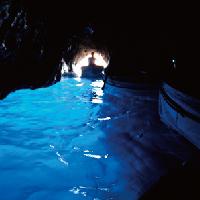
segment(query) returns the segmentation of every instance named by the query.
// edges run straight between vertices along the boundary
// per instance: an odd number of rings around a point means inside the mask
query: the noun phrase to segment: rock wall
[[[19,0],[2,0],[0,4],[0,92],[0,98],[4,97],[10,92],[16,89],[23,88],[34,88],[46,86],[60,80],[61,62],[63,57],[67,63],[71,63],[84,34],[85,37],[84,27],[89,24],[93,27],[94,31],[92,38],[93,42],[101,47],[105,47],[109,53],[110,57],[109,67],[107,73],[112,75],[128,77],[133,80],[141,71],[149,74],[152,79],[158,81],[169,78],[172,83],[175,79],[175,84],[182,86],[188,91],[195,86],[196,82],[192,81],[186,84],[185,79],[189,77],[197,77],[198,56],[193,54],[195,52],[193,47],[198,45],[194,42],[198,35],[188,24],[191,24],[188,16],[186,22],[185,18],[181,18],[181,24],[177,20],[176,15],[181,16],[173,6],[161,5],[130,3],[115,2],[115,4],[102,1],[97,4],[91,1],[83,2],[75,2],[71,1],[67,2],[63,0],[57,1],[42,1],[37,0],[33,1]],[[172,59],[177,58],[177,68],[176,73],[169,71],[172,67]]]

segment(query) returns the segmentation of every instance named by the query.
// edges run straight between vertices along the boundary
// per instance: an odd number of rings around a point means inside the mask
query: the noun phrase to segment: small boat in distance
[[[80,77],[92,79],[103,79],[104,77],[104,72],[105,66],[101,66],[97,64],[96,59],[94,56],[94,52],[92,52],[91,55],[91,57],[88,57],[88,65],[87,62],[87,60],[85,60],[86,62],[78,65],[72,65],[71,70],[69,70],[69,67],[65,67],[66,69],[65,71],[64,69],[62,75],[68,77]]]

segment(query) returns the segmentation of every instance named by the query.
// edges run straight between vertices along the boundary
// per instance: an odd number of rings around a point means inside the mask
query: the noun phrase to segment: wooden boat
[[[200,100],[190,96],[174,88],[168,84],[167,83],[163,83],[159,93],[159,113],[162,121],[171,127],[176,130],[191,142],[199,148],[200,148]]]

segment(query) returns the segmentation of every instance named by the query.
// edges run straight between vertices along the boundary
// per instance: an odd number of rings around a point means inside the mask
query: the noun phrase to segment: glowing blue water
[[[98,123],[98,113],[101,101],[101,94],[93,95],[92,93],[96,92],[103,93],[98,85],[98,81],[92,85],[90,80],[82,80],[82,82],[72,79],[66,79],[51,87],[39,89],[33,91],[29,90],[21,90],[9,95],[6,99],[0,102],[0,166],[1,170],[0,175],[0,189],[1,199],[31,199],[29,200],[38,199],[82,199],[83,197],[91,199],[99,196],[109,198],[109,189],[112,184],[112,180],[105,181],[105,167],[108,157],[108,153],[99,140],[102,134],[96,123]]]
[[[65,79],[51,87],[34,90],[21,90],[11,94],[7,98],[0,102],[0,199],[5,200],[75,200],[79,199],[100,200],[112,199],[123,200],[132,200],[136,198],[152,184],[163,172],[162,161],[166,162],[165,156],[161,155],[160,151],[164,151],[171,155],[174,148],[180,148],[180,143],[176,141],[177,136],[172,133],[159,122],[158,116],[156,110],[158,101],[148,95],[144,98],[129,91],[123,91],[121,96],[119,89],[111,88],[103,100],[100,81]],[[158,154],[161,161],[158,162],[154,157]],[[179,150],[180,154],[176,157],[183,157],[183,152]],[[152,150],[154,147],[156,151]]]

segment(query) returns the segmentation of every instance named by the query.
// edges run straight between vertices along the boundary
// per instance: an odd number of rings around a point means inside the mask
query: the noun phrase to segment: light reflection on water
[[[84,79],[68,79],[64,79],[59,83],[50,87],[33,90],[26,89],[15,92],[11,94],[4,100],[0,102],[0,169],[1,167],[0,175],[1,179],[0,184],[1,196],[4,200],[9,199],[27,199],[31,200],[35,199],[39,200],[44,198],[49,199],[108,199],[113,197],[111,190],[111,186],[116,181],[114,177],[107,177],[111,169],[113,170],[117,164],[105,147],[100,138],[104,135],[99,126],[100,121],[108,116],[98,116],[99,111],[103,102],[103,94],[102,87],[103,82],[99,80],[95,81]]]
[[[0,102],[0,194],[2,200],[66,200],[86,199],[91,200],[135,200],[166,172],[167,168],[174,165],[174,159],[186,162],[190,154],[193,155],[193,149],[179,136],[160,122],[157,110],[157,97],[152,90],[148,93],[122,89],[106,85],[104,93],[102,89],[102,81],[95,81],[78,78],[65,78],[59,83],[47,88],[42,88],[35,90],[21,90],[10,94],[7,98]]]

